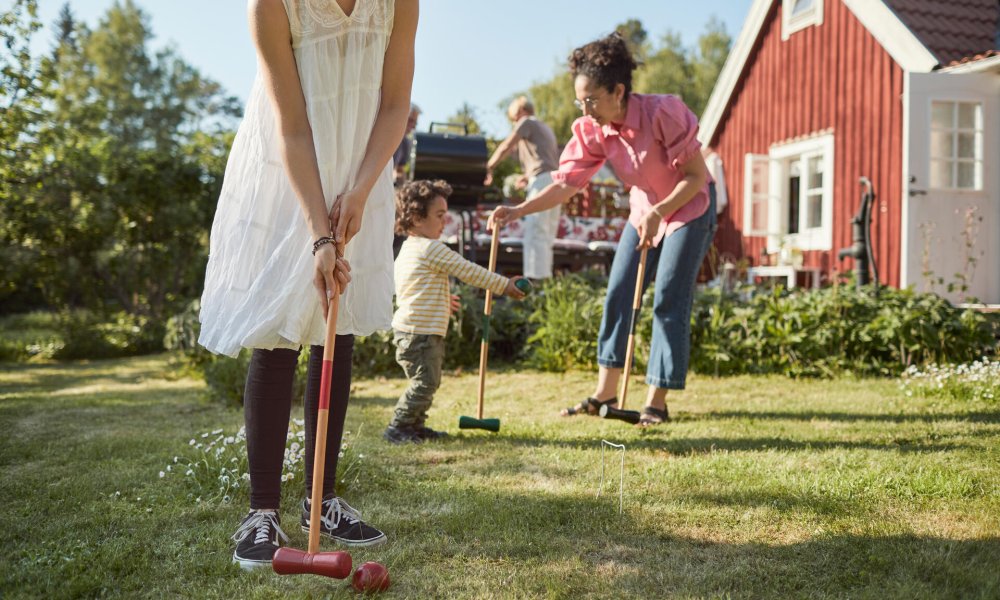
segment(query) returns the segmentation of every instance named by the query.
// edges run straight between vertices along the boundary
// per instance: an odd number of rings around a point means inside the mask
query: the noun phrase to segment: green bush
[[[103,319],[89,313],[63,313],[59,319],[62,336],[62,346],[55,349],[51,357],[60,360],[83,359],[99,359],[148,354],[163,350],[164,326],[147,318],[123,313],[117,313],[108,318]]]
[[[802,290],[789,293],[779,288],[754,294],[751,289],[724,295],[718,288],[698,291],[692,312],[692,369],[700,373],[717,375],[750,374],[780,374],[793,377],[828,377],[842,374],[896,376],[912,365],[962,363],[997,354],[998,321],[970,310],[957,309],[939,296],[889,288],[859,292],[843,285],[819,290]],[[606,278],[593,272],[562,276],[540,283],[524,301],[496,298],[491,321],[490,364],[514,363],[552,371],[596,368],[596,345],[606,289]],[[197,303],[167,322],[166,347],[182,351],[189,362],[205,377],[214,396],[230,403],[241,403],[248,353],[235,360],[210,354],[197,346]],[[446,344],[445,369],[477,368],[482,334],[484,291],[459,284],[460,310],[450,321]],[[403,375],[396,363],[391,331],[357,338],[354,351],[355,372],[358,376]],[[639,373],[645,368],[652,325],[652,288],[643,297],[643,308],[637,327],[633,369]],[[302,353],[295,397],[301,397],[306,358]]]
[[[996,352],[995,323],[981,313],[956,308],[940,296],[890,288],[869,289],[859,293],[853,287],[833,286],[822,290],[785,293],[780,288],[742,301],[736,295],[722,295],[718,289],[697,294],[692,317],[692,366],[699,372],[716,374],[775,373],[791,376],[829,376],[840,374],[895,376],[911,365],[967,362]]]
[[[529,320],[535,329],[528,339],[530,364],[540,369],[559,371],[574,368],[593,368],[596,364],[597,341],[601,318],[604,309],[605,283],[593,275],[583,274],[573,274],[548,280],[537,289],[534,302],[535,308]]]
[[[198,344],[200,329],[199,313],[200,309],[200,301],[196,299],[190,302],[184,310],[170,318],[166,324],[162,344],[167,349],[178,353],[185,368],[204,379],[212,398],[228,405],[242,406],[247,372],[250,364],[251,351],[244,349],[234,358],[228,356],[213,354]],[[309,351],[302,351],[299,356],[293,384],[292,399],[302,399],[304,395]]]

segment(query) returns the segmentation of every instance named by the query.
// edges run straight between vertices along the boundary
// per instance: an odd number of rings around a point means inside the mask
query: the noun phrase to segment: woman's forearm
[[[368,144],[353,188],[370,191],[393,155],[405,133],[406,123],[410,110],[410,105],[408,97],[405,103],[398,103],[391,106],[382,105],[376,118]]]
[[[672,192],[663,200],[655,205],[653,209],[660,217],[667,218],[692,200],[695,196],[705,185],[706,177],[702,174],[693,173],[687,175],[677,184]]]
[[[320,177],[312,133],[308,130],[306,131],[281,136],[281,152],[288,178],[296,194],[304,217],[311,233],[313,240],[330,235],[330,227],[328,211]]]
[[[527,200],[514,207],[518,217],[550,209],[565,203],[579,190],[563,183],[551,183],[538,194],[530,200]]]

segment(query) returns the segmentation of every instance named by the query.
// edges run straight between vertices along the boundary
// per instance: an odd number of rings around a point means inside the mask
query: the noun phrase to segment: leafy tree
[[[726,31],[723,23],[713,15],[706,26],[705,32],[701,35],[698,41],[698,51],[693,58],[691,71],[693,92],[692,99],[694,103],[691,107],[696,114],[701,114],[706,105],[731,49],[732,43],[732,38]]]
[[[469,135],[477,135],[482,134],[482,129],[476,117],[475,108],[466,102],[459,107],[455,113],[448,118],[448,123],[464,126]]]
[[[31,42],[34,35],[42,26],[37,16],[37,0],[15,0],[10,9],[0,13],[0,218],[0,230],[7,229],[9,209],[15,209],[16,191],[28,183],[31,158],[35,151],[31,133],[44,101],[39,60],[31,55]],[[39,292],[38,287],[26,282],[31,263],[31,252],[19,246],[6,245],[0,249],[0,299],[5,298],[13,304],[23,308],[29,307]]]
[[[639,19],[630,19],[618,25],[614,30],[624,38],[629,48],[639,63],[644,62],[649,50],[647,42],[648,34],[644,27]]]
[[[200,292],[206,252],[207,234],[218,193],[235,117],[241,113],[238,101],[167,49],[152,53],[148,47],[152,36],[146,15],[130,0],[115,3],[93,31],[75,21],[66,7],[57,23],[57,44],[50,56],[40,61],[39,113],[20,138],[27,152],[21,158],[26,177],[9,190],[13,200],[0,207],[0,234],[10,252],[28,255],[34,268],[27,274],[50,305],[121,309],[133,314],[162,317],[185,299]]]
[[[660,46],[648,56],[644,65],[634,73],[633,89],[638,93],[659,94],[669,93],[676,94],[686,100],[690,100],[691,76],[687,53],[682,44],[679,34],[668,31],[661,39]]]

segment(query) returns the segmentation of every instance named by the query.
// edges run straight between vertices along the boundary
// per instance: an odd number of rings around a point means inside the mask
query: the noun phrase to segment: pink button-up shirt
[[[702,149],[696,137],[698,126],[697,118],[680,99],[672,95],[649,95],[630,93],[625,120],[618,128],[608,125],[601,126],[592,118],[585,116],[577,119],[572,126],[573,136],[561,153],[559,169],[552,173],[553,181],[578,188],[582,188],[606,161],[610,162],[618,178],[625,184],[631,186],[629,222],[637,229],[641,220],[655,205],[668,197],[684,176],[679,167]],[[657,246],[664,237],[705,213],[709,205],[707,181],[705,187],[678,210],[664,218],[653,244]]]

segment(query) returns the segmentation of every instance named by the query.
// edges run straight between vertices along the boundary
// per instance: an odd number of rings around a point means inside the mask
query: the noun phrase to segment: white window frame
[[[770,177],[769,186],[771,201],[768,211],[769,225],[768,252],[776,252],[784,244],[804,250],[833,250],[833,221],[834,155],[835,148],[834,135],[830,133],[795,142],[772,146],[769,151],[770,167]],[[806,166],[809,158],[818,158],[822,161],[823,173],[821,208],[822,221],[819,227],[807,228],[807,213],[804,208],[808,203],[805,185],[800,189],[799,232],[788,234],[787,222],[789,213],[789,202],[788,183],[790,167],[793,162],[800,161]]]
[[[758,154],[746,153],[744,163],[743,227],[743,236],[768,236],[770,224],[769,217],[773,202],[769,195],[770,187],[770,157],[765,154]],[[756,163],[765,165],[764,174],[764,189],[766,213],[765,217],[768,221],[763,229],[754,228],[753,217],[754,199],[754,169]]]
[[[782,0],[782,40],[786,40],[795,32],[811,26],[818,26],[823,23],[824,5],[824,0],[813,0],[814,4],[810,10],[793,18],[792,14],[796,4],[802,0]]]
[[[933,140],[934,133],[944,131],[949,133],[952,137],[952,152],[950,156],[934,156],[934,142],[928,144],[927,165],[928,188],[936,191],[959,192],[982,192],[984,188],[984,102],[976,100],[959,99],[929,98],[927,126]],[[953,185],[949,187],[936,186],[931,181],[935,161],[943,160],[950,163],[952,168],[951,179]],[[934,104],[951,104],[953,116],[952,126],[947,128],[935,128],[933,121]],[[976,110],[974,127],[970,129],[960,127],[957,121],[957,112],[960,104],[973,105]],[[972,134],[974,139],[973,157],[971,159],[958,157],[958,133]],[[958,187],[958,163],[972,163],[974,171],[973,187]]]

